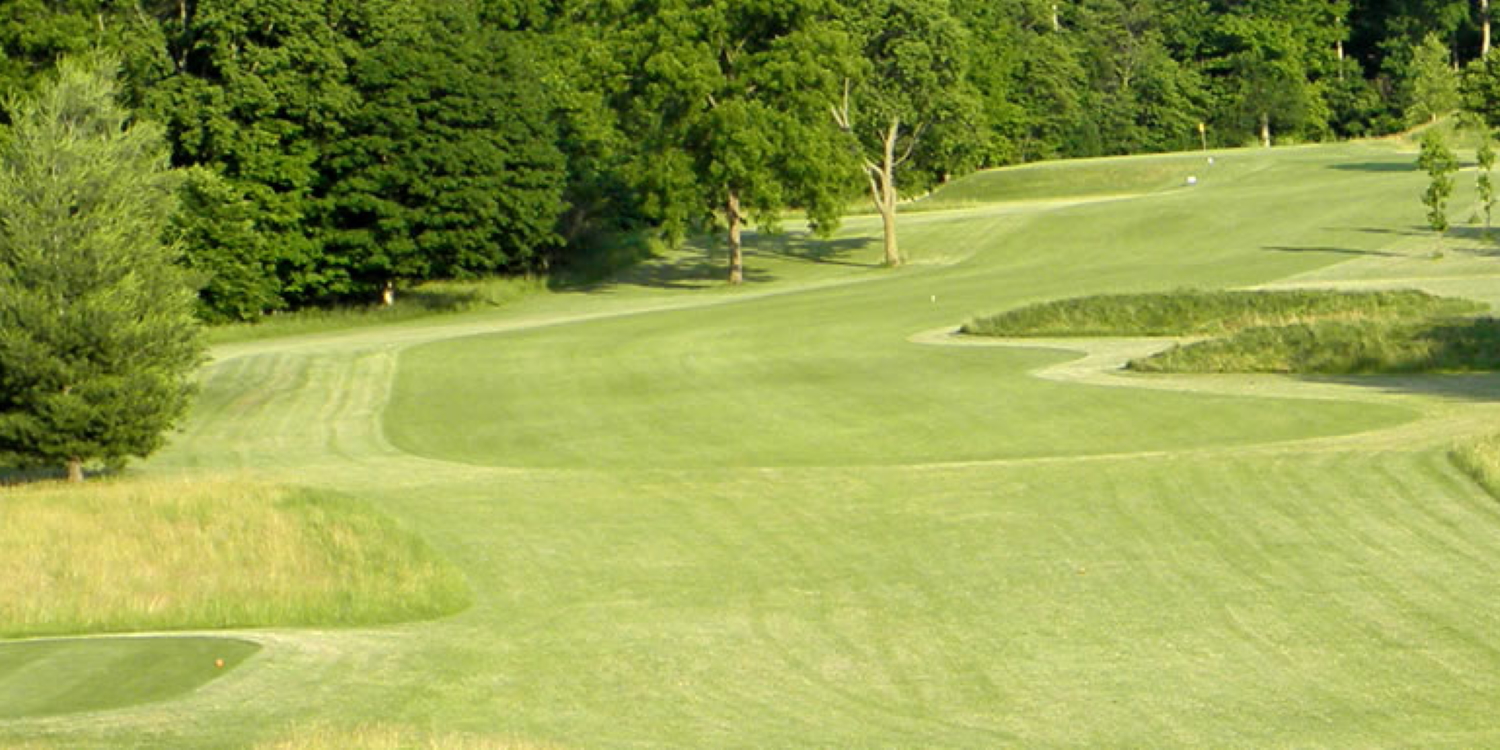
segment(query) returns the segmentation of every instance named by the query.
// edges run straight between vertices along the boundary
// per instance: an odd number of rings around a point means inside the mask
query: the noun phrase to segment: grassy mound
[[[1214,170],[1224,171],[1224,166],[1209,167],[1204,156],[1196,154],[1170,154],[1111,159],[1057,161],[987,170],[954,180],[929,196],[908,206],[904,210],[937,210],[1017,200],[1041,200],[1152,193],[1183,186],[1189,176],[1207,175]]]
[[[1175,347],[1159,354],[1130,362],[1127,369],[1146,372],[1352,374],[1492,371],[1500,368],[1500,321],[1490,318],[1430,322],[1392,321],[1331,321],[1249,329],[1229,337]]]
[[[1465,300],[1438,297],[1416,290],[1349,292],[1310,290],[1263,291],[1209,291],[1183,290],[1167,293],[1105,295],[1061,300],[1024,307],[966,323],[961,330],[964,334],[1005,337],[1122,336],[1168,336],[1221,335],[1255,327],[1282,326],[1322,321],[1406,320],[1461,315],[1484,310],[1483,305]]]
[[[420,540],[359,503],[327,494],[226,481],[195,483],[109,483],[77,489],[51,485],[7,489],[0,507],[0,635],[8,636],[281,625],[351,625],[427,618],[462,609],[469,598],[464,580]]]

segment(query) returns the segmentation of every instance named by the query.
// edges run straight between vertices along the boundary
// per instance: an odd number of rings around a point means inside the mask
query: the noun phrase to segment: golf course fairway
[[[1278,376],[1144,376],[1116,368],[1162,342],[1117,340],[975,341],[949,335],[966,319],[1040,301],[1099,293],[1261,287],[1412,288],[1500,305],[1500,249],[1461,226],[1440,246],[1423,225],[1414,152],[1389,142],[1115,159],[1040,165],[973,175],[909,207],[900,222],[905,268],[881,269],[877,218],[851,216],[834,239],[750,236],[745,287],[720,283],[722,252],[710,239],[586,290],[537,294],[507,307],[385,326],[218,346],[204,371],[198,405],[165,451],[131,470],[146,477],[242,475],[356,496],[422,538],[465,575],[474,605],[445,619],[363,628],[270,628],[222,633],[260,649],[220,681],[164,672],[150,702],[42,694],[0,643],[0,743],[42,748],[266,747],[307,727],[398,727],[492,739],[497,747],[1475,747],[1500,745],[1500,505],[1448,458],[1455,443],[1500,430],[1500,378],[1492,375],[1313,378]],[[1455,207],[1471,201],[1472,172],[1463,172]],[[117,654],[65,654],[106,668]]]

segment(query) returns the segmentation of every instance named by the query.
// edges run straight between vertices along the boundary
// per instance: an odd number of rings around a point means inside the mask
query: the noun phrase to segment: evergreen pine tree
[[[187,408],[192,389],[189,377],[204,352],[193,313],[194,297],[162,236],[174,206],[175,175],[170,171],[161,129],[148,123],[135,122],[118,102],[113,60],[63,61],[55,78],[32,99],[12,104],[12,126],[0,149],[0,458],[28,465],[66,466],[70,480],[81,481],[86,461],[117,463],[129,456],[145,456],[163,444],[163,434]]]

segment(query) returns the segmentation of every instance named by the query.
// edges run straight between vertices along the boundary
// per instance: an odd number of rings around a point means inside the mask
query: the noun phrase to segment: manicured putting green
[[[237,639],[194,637],[123,637],[115,638],[53,640],[0,643],[0,720],[121,708],[169,699],[187,694],[220,677],[260,650],[259,644]]]

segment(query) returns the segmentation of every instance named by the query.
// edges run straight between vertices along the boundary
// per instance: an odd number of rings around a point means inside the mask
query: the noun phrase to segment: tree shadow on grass
[[[1500,245],[1496,242],[1500,237],[1500,227],[1487,230],[1481,225],[1461,225],[1449,227],[1444,238],[1480,244],[1489,243],[1494,247],[1466,248],[1467,251],[1477,254],[1486,256],[1500,254]]]
[[[1336,231],[1352,231],[1369,234],[1409,237],[1432,235],[1432,230],[1428,227],[1417,225],[1404,228],[1382,227],[1335,227],[1329,228]]]
[[[812,263],[839,265],[862,268],[875,268],[881,265],[877,262],[863,262],[852,260],[849,256],[874,244],[875,240],[868,238],[853,238],[820,240],[803,233],[757,235],[751,246],[756,253]]]
[[[600,292],[623,285],[663,289],[688,290],[717,288],[727,285],[728,267],[727,249],[720,237],[699,236],[681,250],[670,251],[646,258],[607,279],[571,287],[579,291]],[[776,281],[780,277],[757,266],[756,257],[860,268],[879,268],[879,262],[860,262],[849,257],[871,246],[876,240],[868,238],[855,238],[819,240],[804,232],[771,233],[760,231],[747,231],[744,236],[744,281],[747,285]]]
[[[1263,250],[1291,253],[1315,253],[1389,257],[1400,257],[1400,254],[1383,251],[1333,247],[1324,246],[1312,247],[1263,246]]]
[[[1399,161],[1360,162],[1352,163],[1346,163],[1330,165],[1330,169],[1341,171],[1349,171],[1379,173],[1391,173],[1412,172],[1419,171],[1414,159]]]
[[[1360,387],[1394,395],[1417,395],[1441,398],[1446,400],[1482,403],[1500,403],[1500,372],[1467,372],[1442,374],[1434,373],[1350,375],[1344,376],[1297,376],[1300,380]]]
[[[728,271],[727,255],[722,251],[706,253],[699,252],[654,257],[643,261],[609,279],[581,288],[584,291],[604,291],[614,287],[633,286],[662,289],[687,290],[715,288],[727,285]],[[775,276],[748,263],[748,257],[744,273],[744,283],[763,283],[776,280]]]
[[[0,464],[0,487],[62,482],[67,479],[66,469],[60,467],[24,468]],[[119,470],[95,468],[85,471],[86,479],[113,476],[119,474]]]

